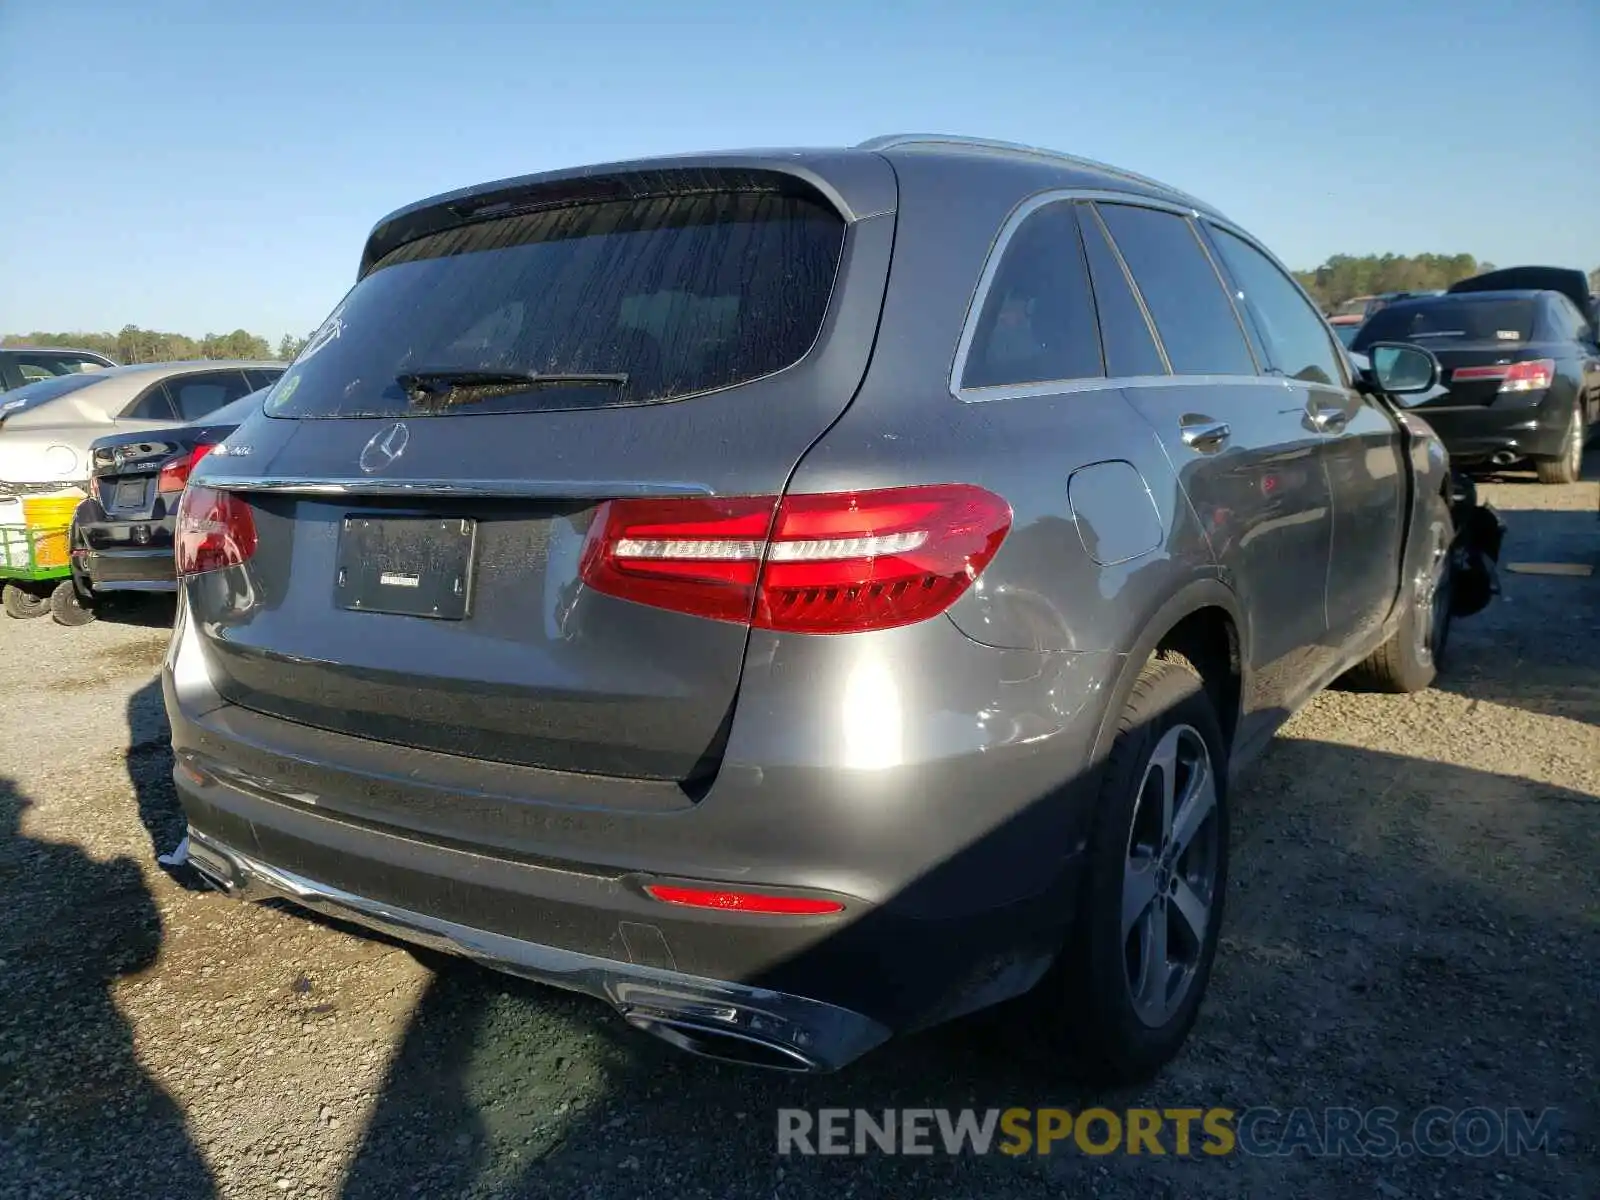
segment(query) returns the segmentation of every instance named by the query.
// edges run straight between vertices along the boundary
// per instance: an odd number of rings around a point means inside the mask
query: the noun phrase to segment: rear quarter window
[[[799,362],[817,340],[832,294],[846,231],[841,217],[820,201],[779,190],[715,192],[577,205],[478,222],[412,241],[388,255],[349,293],[269,397],[268,412],[281,416],[442,415],[606,407],[673,400],[758,379]],[[398,378],[405,374],[474,372],[626,375],[626,382],[458,387],[442,403],[418,412]]]
[[[1100,377],[1103,370],[1095,311],[1074,208],[1070,201],[1046,205],[1026,217],[1009,240],[990,284],[966,358],[960,386],[968,389]]]

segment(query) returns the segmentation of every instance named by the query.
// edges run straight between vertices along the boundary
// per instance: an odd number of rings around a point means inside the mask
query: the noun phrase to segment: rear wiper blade
[[[624,387],[630,378],[626,372],[576,372],[544,373],[533,371],[516,371],[457,369],[407,371],[397,376],[396,381],[413,401],[425,401],[464,390],[492,389],[498,391],[544,386],[591,385]]]

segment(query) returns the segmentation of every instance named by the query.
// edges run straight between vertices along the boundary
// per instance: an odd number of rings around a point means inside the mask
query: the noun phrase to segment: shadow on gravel
[[[0,893],[6,916],[0,932],[0,1164],[0,1196],[21,1198],[155,1196],[180,1200],[214,1195],[213,1179],[189,1136],[178,1105],[138,1064],[131,1030],[110,996],[113,980],[145,970],[155,961],[161,938],[161,920],[136,863],[126,858],[98,863],[72,845],[38,841],[20,834],[22,814],[30,803],[9,779],[0,778]]]
[[[176,607],[176,596],[164,594],[111,593],[96,605],[97,619],[111,623],[129,626],[170,629],[174,622]]]
[[[1035,1034],[1041,1013],[1018,1003],[889,1044],[833,1076],[760,1073],[686,1057],[631,1031],[600,1004],[444,959],[415,1013],[347,1179],[346,1200],[407,1195],[537,1197],[1010,1197],[1091,1194],[1116,1197],[1600,1195],[1600,1119],[1593,1031],[1600,1022],[1600,917],[1591,883],[1600,864],[1600,809],[1594,798],[1542,783],[1321,742],[1280,738],[1235,793],[1231,907],[1211,992],[1187,1051],[1155,1082],[1127,1092],[1089,1092]],[[1112,1108],[1394,1106],[1408,1122],[1427,1106],[1562,1109],[1556,1154],[1384,1158],[1088,1156],[1067,1144],[1050,1156],[778,1157],[775,1135],[780,1108],[1060,1107],[1078,1111],[1093,1103]]]
[[[139,818],[150,837],[153,857],[169,853],[177,847],[185,834],[186,822],[172,780],[173,756],[159,675],[137,690],[129,699],[126,711],[128,739],[125,755],[126,769],[137,799]],[[192,868],[161,866],[179,884],[190,890],[204,890],[205,886]]]

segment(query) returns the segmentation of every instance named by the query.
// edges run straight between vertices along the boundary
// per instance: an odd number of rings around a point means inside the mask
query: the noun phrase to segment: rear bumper
[[[231,887],[234,874],[311,907],[338,905],[369,926],[398,913],[391,931],[554,984],[600,995],[635,1023],[647,1022],[604,981],[671,974],[698,1006],[707,1002],[704,983],[825,1006],[827,1022],[799,1022],[809,1041],[787,1043],[822,1064],[842,1064],[884,1032],[922,1028],[1027,991],[1052,963],[1072,920],[1099,774],[1089,761],[1116,655],[1002,651],[976,645],[942,618],[893,633],[904,644],[931,638],[946,650],[950,676],[912,690],[913,677],[887,674],[873,686],[867,742],[836,739],[812,713],[839,714],[822,656],[861,653],[860,640],[808,638],[749,665],[719,773],[704,797],[675,808],[626,807],[624,780],[608,801],[601,780],[521,767],[496,773],[459,757],[372,743],[250,712],[222,700],[210,686],[198,632],[183,602],[163,679],[176,759],[174,781],[197,846],[210,847],[229,865],[217,875]],[[832,897],[844,908],[827,916],[761,916],[663,903],[644,890],[648,882]],[[966,688],[1008,703],[963,717]],[[888,713],[890,685],[904,683],[896,714]],[[582,961],[585,973],[540,964]]]
[[[381,902],[264,863],[191,828],[190,861],[211,884],[232,897],[249,900],[284,899],[309,910],[353,922],[403,940],[466,957],[485,966],[606,1001],[631,1024],[696,1052],[782,1069],[819,1072],[837,1069],[886,1040],[890,1030],[861,1014],[807,998],[549,946]]]
[[[80,505],[73,523],[73,575],[81,590],[91,593],[114,591],[176,592],[177,588],[173,543],[173,520],[116,521],[108,518],[98,501],[89,498]]]
[[[1570,418],[1570,409],[1544,402],[1536,406],[1447,406],[1418,408],[1410,411],[1425,420],[1438,433],[1453,461],[1460,463],[1482,462],[1504,452],[1519,457],[1553,457],[1560,453]]]

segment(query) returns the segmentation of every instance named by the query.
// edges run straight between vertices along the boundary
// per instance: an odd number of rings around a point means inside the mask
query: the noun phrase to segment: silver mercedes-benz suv
[[[1348,671],[1394,690],[1428,685],[1450,612],[1446,462],[1436,440],[1395,398],[1434,386],[1438,367],[1426,350],[1378,345],[1357,365],[1288,274],[1257,241],[1199,200],[1142,177],[1052,152],[948,138],[897,137],[840,150],[735,153],[604,165],[485,184],[402,208],[371,231],[353,287],[255,415],[195,467],[176,535],[182,602],[164,680],[194,864],[218,887],[248,898],[278,896],[609,1001],[630,1023],[699,1053],[792,1069],[836,1068],[885,1039],[1037,988],[1085,1067],[1111,1078],[1145,1075],[1174,1055],[1196,1016],[1216,946],[1227,869],[1229,778],[1311,694]]]

